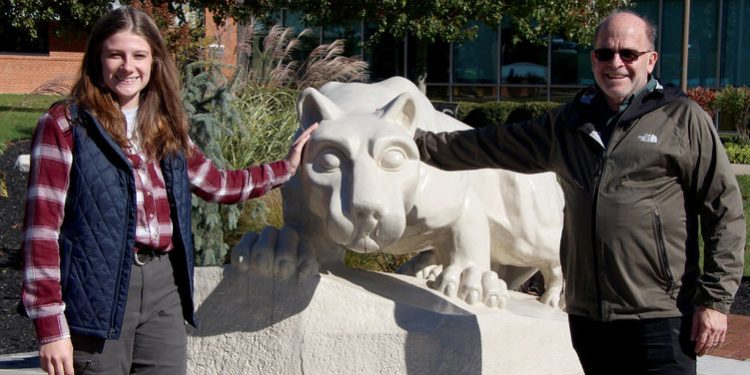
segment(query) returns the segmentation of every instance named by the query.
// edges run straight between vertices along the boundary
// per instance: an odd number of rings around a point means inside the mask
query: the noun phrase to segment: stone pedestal
[[[189,331],[188,365],[190,374],[347,374],[556,374],[581,374],[582,370],[570,342],[566,314],[541,304],[530,296],[514,292],[504,310],[468,305],[456,298],[446,298],[426,287],[424,281],[408,276],[343,269],[322,274],[307,280],[280,280],[249,273],[240,273],[231,268],[204,267],[196,269],[196,294],[199,328]]]

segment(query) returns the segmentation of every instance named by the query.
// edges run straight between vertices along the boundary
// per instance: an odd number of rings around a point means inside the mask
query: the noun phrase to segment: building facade
[[[518,37],[508,21],[496,28],[477,23],[479,30],[476,40],[460,43],[434,43],[427,46],[427,93],[431,99],[452,101],[469,100],[473,101],[516,100],[541,100],[564,101],[581,88],[593,83],[590,60],[591,46],[553,36],[530,42],[512,43]],[[750,65],[750,20],[746,26],[743,21],[750,18],[750,0],[692,0],[689,22],[688,64],[687,87],[720,88],[729,85],[750,87],[750,71],[742,68]],[[372,81],[376,81],[395,75],[405,76],[412,80],[417,81],[417,42],[410,37],[385,39],[369,50],[362,50],[361,45],[372,33],[365,21],[317,31],[321,43],[338,38],[346,39],[351,53],[362,55],[370,64]],[[656,49],[660,56],[654,74],[665,83],[679,86],[681,82],[684,0],[639,0],[633,10],[645,16],[657,26],[658,34]],[[279,18],[284,26],[302,29],[299,15],[281,10]]]
[[[27,94],[37,91],[44,91],[45,87],[53,86],[60,87],[72,85],[78,75],[87,41],[86,35],[74,33],[58,36],[56,32],[57,24],[51,23],[40,26],[38,31],[40,38],[32,40],[25,36],[11,33],[0,38],[0,94]],[[221,27],[215,24],[211,13],[207,11],[200,17],[206,21],[206,38],[214,42],[209,45],[209,49],[214,55],[218,55],[224,64],[234,64],[237,60],[237,25],[230,19]]]
[[[40,31],[46,34],[39,42],[26,49],[14,49],[12,44],[0,43],[0,48],[4,47],[0,52],[0,93],[8,93],[27,94],[43,88],[43,86],[57,83],[63,85],[72,83],[80,67],[85,45],[83,38],[71,38],[59,37],[46,29]],[[53,29],[55,25],[51,25],[48,29]]]
[[[339,38],[347,39],[348,53],[362,56],[370,64],[371,78],[375,82],[398,74],[417,81],[418,57],[425,58],[427,95],[432,99],[450,101],[540,100],[565,101],[579,89],[594,82],[590,67],[590,46],[551,35],[538,41],[513,43],[517,36],[508,21],[494,28],[478,23],[479,32],[475,40],[462,43],[438,43],[422,46],[412,38],[387,38],[363,51],[362,44],[374,32],[366,22],[353,22],[317,31],[317,42],[328,42]],[[746,26],[743,21],[750,18],[750,0],[691,0],[687,85],[720,88],[727,85],[750,86],[750,72],[742,67],[750,66],[750,20]],[[56,39],[50,32],[49,42],[36,48],[35,52],[0,51],[0,93],[28,93],[48,81],[76,76],[83,45]],[[682,39],[684,0],[639,0],[634,10],[650,19],[658,28],[657,50],[660,55],[654,74],[665,83],[679,85],[682,71]],[[220,49],[225,59],[236,61],[236,39],[224,30],[224,38],[213,47]],[[278,19],[285,26],[303,30],[299,14],[281,10]],[[209,25],[206,33],[214,36],[216,28]]]

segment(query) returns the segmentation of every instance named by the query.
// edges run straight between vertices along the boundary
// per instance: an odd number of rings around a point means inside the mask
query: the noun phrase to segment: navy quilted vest
[[[76,115],[77,107],[71,106],[74,122],[79,125],[72,127],[74,147],[70,182],[65,207],[65,215],[59,239],[60,249],[62,296],[66,305],[65,313],[71,332],[75,334],[114,339],[119,338],[125,310],[134,244],[136,211],[135,182],[129,161],[118,145],[114,143],[97,121],[85,110]],[[194,325],[192,293],[193,289],[193,244],[190,219],[191,197],[185,157],[177,156],[164,159],[161,164],[166,183],[174,227],[173,244],[174,270],[182,300],[185,319]]]

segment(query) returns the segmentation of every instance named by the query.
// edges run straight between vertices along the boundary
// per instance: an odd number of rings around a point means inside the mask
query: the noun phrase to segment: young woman
[[[186,340],[185,321],[194,324],[192,293],[193,247],[190,216],[192,192],[204,200],[231,204],[261,195],[287,181],[295,171],[310,133],[306,131],[294,142],[285,160],[234,171],[218,170],[188,138],[188,123],[179,96],[179,82],[175,65],[155,24],[145,13],[130,7],[120,7],[101,18],[92,30],[78,79],[68,100],[55,105],[40,119],[33,139],[24,233],[25,274],[22,301],[36,328],[42,369],[51,374],[184,374],[186,370]]]

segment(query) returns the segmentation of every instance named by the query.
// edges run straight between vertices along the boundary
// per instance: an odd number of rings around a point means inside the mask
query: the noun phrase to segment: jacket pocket
[[[670,265],[663,229],[663,226],[659,212],[655,210],[653,213],[653,223],[655,239],[660,275],[666,282],[666,291],[671,297],[675,286],[674,276],[669,265]]]

